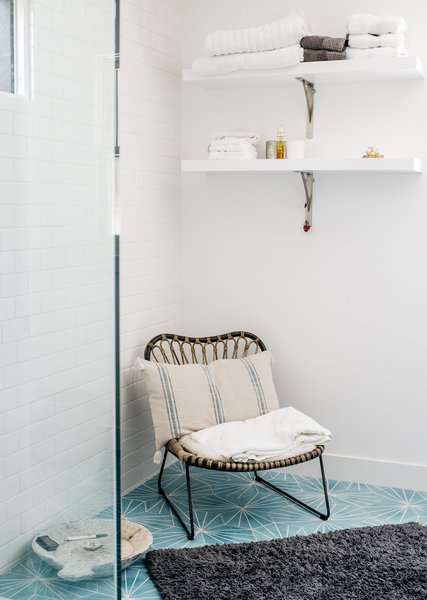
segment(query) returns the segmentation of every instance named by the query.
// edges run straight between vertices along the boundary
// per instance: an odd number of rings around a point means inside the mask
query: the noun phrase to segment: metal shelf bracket
[[[302,179],[306,198],[305,209],[305,220],[304,224],[303,229],[306,232],[310,231],[312,224],[312,213],[313,193],[314,183],[315,181],[313,172],[300,172]]]
[[[307,120],[306,137],[309,139],[313,138],[314,124],[314,94],[317,92],[313,83],[301,77],[296,78],[303,84],[307,107]]]

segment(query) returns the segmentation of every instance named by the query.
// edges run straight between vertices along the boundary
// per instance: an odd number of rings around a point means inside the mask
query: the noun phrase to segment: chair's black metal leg
[[[187,532],[188,536],[190,540],[194,539],[194,524],[193,507],[191,491],[191,485],[189,468],[189,464],[185,463],[186,478],[187,492],[189,511],[190,529],[190,533]]]
[[[322,483],[324,492],[324,496],[326,509],[326,514],[324,515],[323,520],[327,520],[330,516],[331,510],[330,512],[330,507],[328,491],[328,483],[325,474],[325,473],[322,454],[319,457],[322,479]]]
[[[166,461],[168,452],[168,450],[166,447],[165,450],[158,478],[158,490],[161,495],[162,493],[161,482]]]
[[[190,529],[185,523],[174,505],[168,497],[162,487],[161,482],[168,452],[166,447],[158,479],[158,491],[167,503],[185,531],[189,540],[194,540],[194,526],[193,507],[191,493],[191,486],[189,468],[188,462],[185,465],[185,469],[187,493],[189,512]]]
[[[268,487],[284,496],[306,510],[314,514],[323,520],[327,520],[330,516],[330,506],[329,502],[328,493],[327,481],[325,476],[325,472],[323,462],[321,454],[319,457],[322,479],[326,510],[326,513],[322,513],[310,506],[283,490],[274,485],[268,481],[259,476],[257,471],[255,471],[255,477],[256,481],[260,482]]]

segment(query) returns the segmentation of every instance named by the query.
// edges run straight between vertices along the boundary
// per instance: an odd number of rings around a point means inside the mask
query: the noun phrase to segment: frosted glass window
[[[14,65],[15,61],[14,52],[14,0],[0,0],[0,91],[12,93],[15,91],[14,72]]]

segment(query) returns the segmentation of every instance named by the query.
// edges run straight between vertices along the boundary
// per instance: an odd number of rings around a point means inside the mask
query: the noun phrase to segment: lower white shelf
[[[373,159],[351,158],[340,158],[297,159],[273,160],[261,159],[239,160],[182,160],[182,171],[188,173],[272,173],[305,172],[346,173],[379,173],[414,174],[423,172],[421,159],[415,158],[395,158]]]

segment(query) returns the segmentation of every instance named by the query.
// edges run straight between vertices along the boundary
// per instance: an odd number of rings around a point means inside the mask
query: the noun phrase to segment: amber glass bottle
[[[278,130],[277,136],[276,157],[278,159],[284,159],[285,157],[285,146],[284,129],[282,125],[279,125]]]

